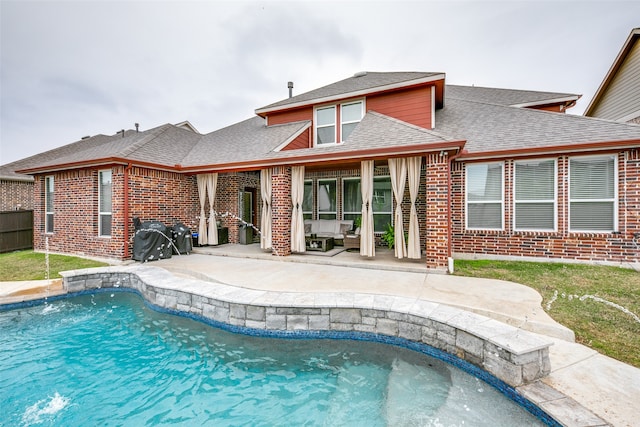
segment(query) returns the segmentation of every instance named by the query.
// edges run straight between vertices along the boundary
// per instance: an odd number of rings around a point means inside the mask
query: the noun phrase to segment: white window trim
[[[340,104],[340,142],[344,142],[343,133],[343,126],[347,124],[359,123],[364,116],[365,106],[365,102],[364,98],[359,100],[354,100]],[[360,111],[360,117],[358,120],[346,121],[343,120],[343,116],[342,112],[344,106],[354,105],[359,103],[361,108]]]
[[[619,230],[618,200],[619,196],[618,185],[618,157],[615,153],[608,155],[572,156],[568,158],[568,193],[568,216],[567,218],[569,233],[608,233],[615,232]],[[614,169],[613,174],[614,184],[614,194],[612,199],[578,199],[574,200],[571,195],[571,160],[576,159],[599,159],[597,158],[603,159],[608,158],[613,160]],[[571,206],[574,201],[577,202],[613,202],[613,230],[599,230],[575,229],[571,227]]]
[[[465,164],[465,230],[480,230],[501,231],[505,231],[505,199],[505,162],[483,162],[481,163],[473,163]],[[488,165],[497,164],[501,164],[501,192],[500,190],[501,197],[500,201],[501,207],[501,226],[498,228],[474,227],[469,227],[469,220],[468,216],[469,212],[468,206],[469,206],[468,194],[469,184],[468,182],[469,176],[467,167],[472,166],[479,165],[484,164]],[[498,203],[498,200],[494,200],[490,201],[472,201],[471,204],[493,204]]]
[[[112,171],[107,169],[108,170],[99,170],[98,173],[98,237],[105,238],[111,238],[112,234],[103,234],[102,229],[102,216],[106,215],[110,215],[113,221],[112,211],[106,212],[105,210],[104,212],[100,210],[102,197],[101,190],[102,187],[101,176],[103,172],[110,172],[112,181],[111,185],[113,189],[113,175]],[[112,201],[113,204],[113,198]]]
[[[334,146],[338,144],[337,139],[337,131],[338,127],[337,118],[337,112],[338,108],[336,104],[332,105],[327,105],[316,107],[314,109],[314,135],[313,135],[315,147],[321,147]],[[333,124],[320,126],[318,124],[317,114],[319,110],[328,109],[333,107],[334,113]],[[326,143],[318,144],[318,129],[334,126],[334,143]]]
[[[517,201],[516,183],[517,179],[516,166],[517,164],[528,163],[531,161],[529,160],[514,161],[513,170],[513,187],[512,191],[513,197],[513,217],[512,222],[514,231],[525,231],[548,232],[557,232],[558,228],[558,164],[557,159],[550,159],[536,159],[534,160],[544,161],[553,160],[554,164],[554,183],[553,187],[554,189],[553,202],[554,206],[553,211],[553,224],[554,222],[553,230],[528,228],[517,228],[516,223],[517,225],[516,217],[517,213],[516,204],[539,203],[549,203],[550,200],[541,199],[521,201]]]
[[[44,230],[45,234],[53,234],[55,230],[52,226],[52,231],[49,231],[49,215],[55,218],[55,211],[53,207],[55,196],[55,180],[53,175],[45,176],[44,184],[45,186],[45,195],[44,193],[45,201],[45,219],[44,223],[45,227]],[[52,210],[50,212],[48,209],[49,203],[49,181],[50,180],[53,188],[51,194],[52,198],[51,203]],[[54,225],[55,227],[55,220]]]

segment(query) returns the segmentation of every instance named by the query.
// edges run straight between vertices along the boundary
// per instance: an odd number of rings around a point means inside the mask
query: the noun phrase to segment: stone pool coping
[[[393,344],[397,341],[427,345],[445,355],[444,360],[458,367],[462,367],[491,384],[531,411],[531,403],[564,426],[599,426],[608,424],[574,401],[538,380],[550,373],[549,347],[553,344],[551,340],[483,316],[439,303],[403,297],[360,293],[300,293],[257,290],[183,277],[177,278],[161,268],[140,265],[97,268],[64,272],[64,287],[68,293],[79,293],[116,288],[130,289],[140,294],[151,305],[167,311],[189,315],[242,331],[264,331],[266,335],[317,338],[319,332],[331,332],[347,338],[383,337],[375,340]]]

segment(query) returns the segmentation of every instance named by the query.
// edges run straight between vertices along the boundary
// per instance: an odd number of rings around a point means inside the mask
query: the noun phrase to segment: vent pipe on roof
[[[122,138],[126,137],[125,136],[125,130],[123,129],[121,130]]]
[[[294,85],[292,81],[289,81],[287,87],[288,85],[289,93],[289,98],[292,98],[293,94],[293,89]]]
[[[136,123],[134,124],[136,129],[136,133],[140,132],[139,131],[139,123]]]

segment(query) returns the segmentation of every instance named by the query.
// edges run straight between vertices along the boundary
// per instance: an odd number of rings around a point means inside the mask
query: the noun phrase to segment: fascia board
[[[579,152],[589,152],[619,150],[640,147],[640,139],[634,140],[595,142],[551,147],[527,148],[516,150],[493,151],[489,152],[471,153],[465,152],[457,159],[462,160],[484,160],[513,157],[520,157],[543,156],[556,155]]]
[[[435,75],[423,78],[370,88],[351,92],[347,92],[335,95],[324,97],[283,105],[276,107],[259,109],[255,110],[256,115],[261,115],[273,112],[298,108],[311,105],[327,103],[337,101],[348,98],[361,97],[381,92],[428,83],[437,81],[445,78],[445,74],[441,73]]]
[[[557,104],[576,101],[581,98],[581,95],[576,95],[572,96],[559,98],[548,99],[537,101],[518,104],[513,104],[509,106],[513,107],[517,107],[522,108],[532,107],[540,105]]]

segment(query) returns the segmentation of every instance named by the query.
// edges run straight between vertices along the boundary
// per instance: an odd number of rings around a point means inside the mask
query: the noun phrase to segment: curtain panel
[[[406,160],[403,158],[388,159],[388,163],[392,187],[396,204],[394,219],[394,243],[395,255],[399,260],[407,256],[407,250],[404,237],[403,218],[401,205],[404,194],[407,172]]]
[[[198,243],[201,245],[205,245],[208,243],[207,234],[205,207],[207,187],[207,174],[198,174],[197,177],[197,182],[200,205],[201,209],[200,212],[200,216],[198,234]]]
[[[213,208],[216,195],[218,173],[212,173],[207,175],[207,191],[209,199],[209,208],[210,210],[209,215],[208,234],[207,239],[209,244],[214,245],[218,245],[217,223],[215,210]]]
[[[261,169],[261,195],[262,201],[261,224],[260,228],[261,230],[261,248],[266,250],[272,248],[272,208],[271,204],[272,190],[272,174],[270,169]]]
[[[305,170],[304,166],[293,166],[292,171],[291,193],[293,208],[291,222],[291,252],[305,252],[306,248],[305,241],[304,223],[303,212],[304,188],[304,178]]]
[[[375,256],[375,245],[374,226],[372,205],[373,193],[373,184],[374,164],[373,160],[361,161],[361,186],[362,198],[361,221],[361,239],[360,252],[361,256],[371,257]]]
[[[407,253],[407,257],[413,259],[420,259],[421,257],[420,239],[419,222],[415,203],[418,195],[420,180],[421,164],[422,158],[418,156],[419,157],[406,158],[411,204],[408,238]]]

